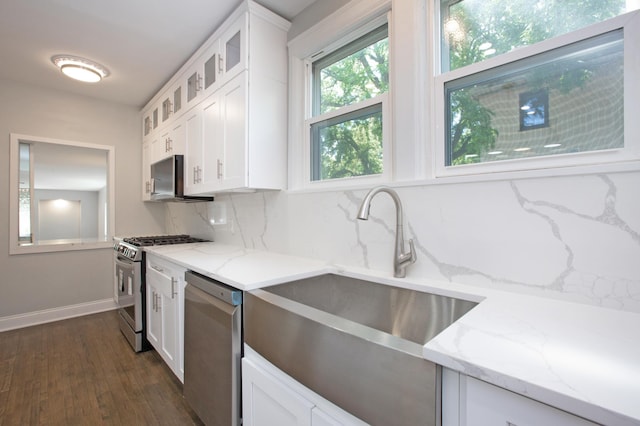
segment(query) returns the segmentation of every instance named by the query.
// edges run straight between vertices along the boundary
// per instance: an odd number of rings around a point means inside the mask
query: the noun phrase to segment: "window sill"
[[[621,163],[614,163],[583,166],[548,168],[532,170],[523,170],[503,172],[492,172],[469,175],[450,176],[398,181],[354,182],[350,185],[296,188],[285,191],[289,194],[297,194],[356,191],[366,191],[376,186],[383,185],[395,188],[438,185],[445,185],[519,180],[528,179],[541,179],[555,177],[622,173],[635,172],[640,172],[640,160]]]
[[[27,245],[11,246],[9,252],[10,255],[15,255],[41,253],[46,253],[70,251],[113,248],[113,244],[110,239],[106,241],[86,240],[60,240],[57,242],[51,242],[31,244]]]

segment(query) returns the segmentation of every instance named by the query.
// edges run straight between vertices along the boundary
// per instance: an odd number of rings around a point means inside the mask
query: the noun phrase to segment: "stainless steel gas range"
[[[145,255],[144,248],[150,246],[204,242],[209,240],[192,237],[188,235],[161,235],[157,236],[131,237],[118,240],[114,245],[114,298],[119,308],[119,315],[120,329],[136,352],[144,351],[150,348],[146,335],[145,276]]]

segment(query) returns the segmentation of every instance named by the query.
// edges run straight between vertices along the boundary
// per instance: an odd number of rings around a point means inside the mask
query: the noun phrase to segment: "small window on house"
[[[464,174],[492,171],[520,170],[629,160],[634,154],[625,138],[626,121],[625,98],[636,92],[638,88],[625,86],[625,75],[634,75],[634,64],[625,55],[632,50],[637,40],[625,30],[638,24],[638,12],[615,18],[626,11],[625,1],[575,2],[447,0],[441,2],[440,26],[441,42],[441,74],[436,77],[436,87],[443,96],[437,99],[437,109],[442,116],[437,120],[444,124],[436,145],[437,175]]]
[[[388,118],[385,112],[389,87],[389,49],[387,24],[312,62],[311,67],[312,95],[312,116],[306,123],[308,129],[310,150],[310,181],[320,181],[376,175],[384,174],[384,166],[385,134]]]

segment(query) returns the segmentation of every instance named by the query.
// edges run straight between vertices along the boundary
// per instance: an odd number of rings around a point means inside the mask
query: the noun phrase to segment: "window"
[[[516,48],[529,45],[597,23],[619,15],[626,11],[626,0],[602,0],[594,1],[572,0],[557,1],[537,0],[443,0],[441,7],[442,18],[440,23],[443,48],[442,53],[442,71],[452,70],[484,60],[488,58],[508,52]]]
[[[436,77],[436,89],[443,95],[437,99],[438,124],[442,123],[436,146],[437,163],[436,172],[439,176],[624,161],[638,158],[637,146],[624,134],[634,125],[627,118],[634,112],[625,107],[627,97],[637,98],[638,86],[628,78],[637,73],[631,60],[625,60],[625,52],[633,52],[638,46],[637,32],[631,30],[639,21],[638,12],[616,17],[625,11],[625,1],[576,2],[459,0],[442,2],[440,20],[441,58],[441,74]]]
[[[386,24],[319,58],[315,58],[310,64],[311,80],[311,117],[306,121],[310,156],[309,178],[311,182],[384,175],[385,170],[385,155],[389,122],[387,110],[387,94],[389,90],[389,52],[388,29]]]
[[[10,253],[14,254],[110,247],[113,224],[113,147],[86,144],[21,135],[11,134],[10,215]]]

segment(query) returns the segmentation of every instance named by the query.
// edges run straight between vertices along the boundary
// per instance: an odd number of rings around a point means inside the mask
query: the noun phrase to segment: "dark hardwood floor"
[[[182,396],[182,385],[154,350],[135,354],[118,329],[117,312],[112,311],[0,333],[0,426],[25,425],[202,425]]]

